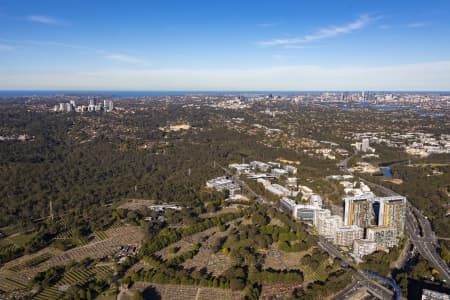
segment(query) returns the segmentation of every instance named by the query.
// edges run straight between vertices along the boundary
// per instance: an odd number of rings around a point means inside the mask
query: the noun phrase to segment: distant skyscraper
[[[361,151],[363,152],[367,152],[369,150],[370,146],[370,142],[368,138],[363,138],[365,139],[362,139]]]
[[[114,104],[112,100],[110,100],[109,103],[109,107],[107,108],[111,111],[114,110]]]
[[[65,111],[67,112],[71,112],[73,109],[72,105],[70,104],[72,103],[65,103],[66,108]]]

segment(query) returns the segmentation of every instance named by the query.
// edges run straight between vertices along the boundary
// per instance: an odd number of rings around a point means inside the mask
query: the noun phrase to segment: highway
[[[357,282],[361,285],[363,285],[375,295],[381,299],[392,299],[394,295],[394,292],[380,284],[372,280],[361,270],[358,267],[351,259],[342,254],[336,246],[325,239],[319,236],[319,240],[318,245],[326,252],[332,257],[337,257],[341,259],[346,264],[353,267],[357,271],[354,276]],[[243,192],[245,192],[254,197],[259,204],[275,206],[275,203],[254,192],[248,185],[237,176],[234,175],[231,171],[224,167],[219,164],[217,164],[227,175],[231,177],[233,181],[239,184]],[[345,299],[343,298],[338,298],[334,297],[333,299]],[[276,207],[278,209],[280,208]]]
[[[333,244],[329,242],[323,237],[319,237],[319,241],[318,245],[332,257],[336,257],[340,259],[348,265],[352,267],[357,271],[354,276],[355,280],[362,286],[365,286],[371,293],[381,299],[393,299],[394,292],[380,284],[372,280],[361,270],[358,267],[353,261],[353,260],[347,257]],[[352,287],[335,296],[333,299],[344,299],[347,294],[351,293]]]
[[[450,283],[450,270],[447,265],[438,254],[436,250],[438,246],[437,243],[437,238],[431,227],[429,220],[425,217],[421,211],[416,208],[407,200],[406,219],[406,229],[408,233],[410,241],[421,255],[425,259],[437,270],[438,270],[443,279],[448,283]],[[387,196],[399,195],[390,189],[378,184],[359,178],[370,186],[378,189]],[[340,168],[343,172],[354,175],[347,169],[348,162],[355,154],[342,161],[339,165]]]

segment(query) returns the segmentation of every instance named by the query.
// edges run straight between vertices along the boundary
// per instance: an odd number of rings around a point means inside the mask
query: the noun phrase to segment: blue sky
[[[450,1],[383,0],[277,1],[160,1],[0,0],[0,89],[58,89],[139,90],[406,90],[450,90]]]

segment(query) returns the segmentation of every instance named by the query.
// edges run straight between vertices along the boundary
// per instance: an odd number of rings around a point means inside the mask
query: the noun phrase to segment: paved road
[[[431,224],[421,211],[416,208],[408,201],[407,203],[406,220],[406,228],[411,242],[424,259],[430,262],[433,267],[438,270],[443,279],[448,283],[450,283],[450,270],[447,265],[442,259],[436,250],[438,246],[437,243],[437,238],[431,227]],[[392,190],[383,186],[366,180],[361,179],[370,186],[376,188],[389,197],[399,195]],[[342,161],[339,165],[340,169],[349,174],[353,174],[347,169],[348,162],[355,154]]]
[[[333,244],[329,242],[323,237],[319,237],[319,241],[318,245],[330,255],[330,256],[339,258],[348,265],[354,268],[358,272],[353,276],[359,284],[368,288],[372,293],[381,299],[392,299],[394,295],[394,292],[380,284],[376,282],[371,280],[363,271],[358,268],[358,265],[355,264],[351,258],[349,258],[339,251],[339,249]],[[349,291],[345,291],[341,294],[336,295],[333,299],[345,299],[346,294],[351,292]]]

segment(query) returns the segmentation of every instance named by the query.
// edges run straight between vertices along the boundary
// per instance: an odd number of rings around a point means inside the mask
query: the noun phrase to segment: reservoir
[[[384,166],[380,167],[380,168],[383,173],[383,176],[386,177],[392,177],[392,175],[391,168],[388,166]]]

